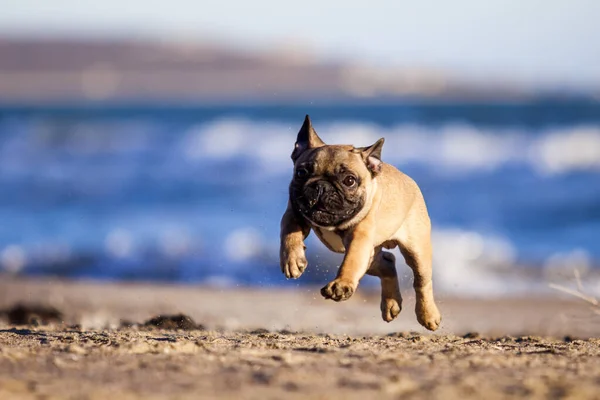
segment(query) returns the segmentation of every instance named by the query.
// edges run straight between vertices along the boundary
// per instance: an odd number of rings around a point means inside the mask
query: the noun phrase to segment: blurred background
[[[292,174],[291,150],[305,114],[309,114],[324,141],[365,146],[385,136],[383,159],[412,176],[423,190],[434,225],[435,281],[440,293],[479,296],[526,294],[548,291],[548,282],[570,280],[577,268],[589,293],[600,293],[600,24],[600,3],[593,0],[554,1],[508,0],[437,2],[309,0],[285,5],[273,0],[247,2],[107,0],[101,2],[20,0],[3,6],[0,18],[0,268],[6,274],[128,281],[162,281],[220,286],[291,286],[327,283],[341,259],[329,252],[311,235],[308,240],[309,271],[300,281],[286,281],[278,267],[279,221],[286,206],[288,184]],[[406,287],[412,278],[407,267],[398,263]]]

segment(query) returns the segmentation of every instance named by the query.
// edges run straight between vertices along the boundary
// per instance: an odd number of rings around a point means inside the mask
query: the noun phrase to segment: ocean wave
[[[46,173],[59,173],[61,162],[57,157],[64,156],[62,163],[78,161],[84,167],[83,157],[130,157],[128,165],[118,165],[123,174],[128,168],[135,168],[135,158],[157,157],[170,166],[181,160],[194,164],[241,159],[255,161],[266,174],[284,174],[291,168],[290,156],[298,126],[278,121],[256,121],[240,117],[231,117],[206,121],[200,124],[180,125],[174,132],[169,125],[143,120],[128,120],[113,122],[80,121],[68,124],[51,121],[22,121],[8,119],[0,122],[0,166],[7,170],[50,164],[55,167],[48,169]],[[418,125],[409,123],[386,126],[364,122],[323,121],[315,123],[319,133],[326,142],[336,144],[370,145],[383,136],[386,140],[383,155],[387,162],[400,166],[413,163],[445,171],[463,173],[497,169],[505,166],[518,165],[529,167],[541,174],[558,174],[585,170],[600,171],[600,125],[578,125],[534,130],[511,128],[492,128],[449,122],[439,126]]]
[[[251,225],[230,232],[207,254],[180,232],[172,232],[148,248],[131,246],[136,239],[130,233],[120,230],[107,234],[105,249],[95,254],[79,254],[64,246],[25,247],[12,244],[0,249],[0,272],[12,274],[33,274],[134,280],[179,279],[211,286],[254,285],[290,285],[279,270],[278,247],[277,241],[265,237]],[[537,266],[523,266],[519,261],[517,248],[509,239],[496,235],[488,235],[455,227],[433,229],[432,240],[434,250],[433,267],[433,280],[438,293],[472,297],[543,294],[551,292],[550,283],[569,285],[576,283],[574,270],[586,284],[586,292],[591,295],[600,295],[600,274],[589,254],[583,249],[551,254]],[[308,243],[309,268],[301,279],[293,281],[293,285],[324,284],[333,277],[342,260],[342,255],[331,253],[312,236]],[[399,251],[395,249],[399,276],[405,291],[412,283],[412,273],[405,264]],[[374,278],[366,277],[362,285],[369,287],[379,286]]]
[[[335,122],[319,124],[318,128],[319,134],[329,144],[352,144],[358,147],[370,145],[383,136],[386,140],[383,157],[389,163],[400,166],[411,163],[427,166],[445,171],[465,172],[497,169],[509,165],[527,166],[543,174],[559,174],[580,170],[600,170],[600,126],[587,125],[531,131],[512,129],[492,129],[456,123],[449,123],[440,127],[433,127],[405,124],[389,127],[384,127],[373,124],[358,122],[348,123]],[[295,138],[296,128],[286,124],[274,122],[259,123],[249,120],[238,118],[210,122],[190,128],[186,133],[182,146],[185,156],[191,161],[228,160],[239,157],[253,159],[263,167],[264,171],[272,173],[289,169],[291,164],[289,157]]]

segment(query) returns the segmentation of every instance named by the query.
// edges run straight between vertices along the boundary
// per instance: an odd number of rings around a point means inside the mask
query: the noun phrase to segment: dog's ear
[[[381,156],[382,149],[384,142],[384,138],[381,138],[371,146],[354,149],[360,153],[368,169],[375,175],[381,172],[382,165]]]
[[[303,125],[298,133],[294,149],[291,155],[292,160],[295,162],[302,153],[308,149],[320,147],[326,145],[320,138],[317,134],[312,125],[309,115],[306,115]]]

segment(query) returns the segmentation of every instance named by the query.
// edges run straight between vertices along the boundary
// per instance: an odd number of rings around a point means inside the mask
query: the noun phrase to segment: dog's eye
[[[296,172],[296,176],[299,178],[303,178],[307,176],[308,174],[308,170],[304,168],[298,168]]]
[[[342,182],[345,186],[350,187],[354,186],[356,183],[356,179],[354,176],[348,175],[350,176],[346,176]]]

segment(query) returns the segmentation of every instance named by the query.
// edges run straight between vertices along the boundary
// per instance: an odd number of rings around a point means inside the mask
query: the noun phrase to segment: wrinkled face
[[[367,188],[371,181],[371,173],[367,168],[363,159],[351,146],[335,145],[337,146],[324,146],[306,151],[296,160],[294,168],[294,176],[290,185],[290,199],[295,210],[299,211],[304,217],[313,223],[322,227],[336,227],[350,220],[360,212],[365,204],[367,196]]]
[[[363,209],[370,206],[371,199],[369,192],[376,176],[382,169],[381,152],[384,141],[383,137],[369,147],[355,148],[349,145],[326,145],[317,134],[312,125],[310,118],[307,114],[298,135],[291,157],[294,163],[294,176],[290,185],[290,199],[293,209],[310,222],[324,228],[337,228],[344,229],[360,220]]]

